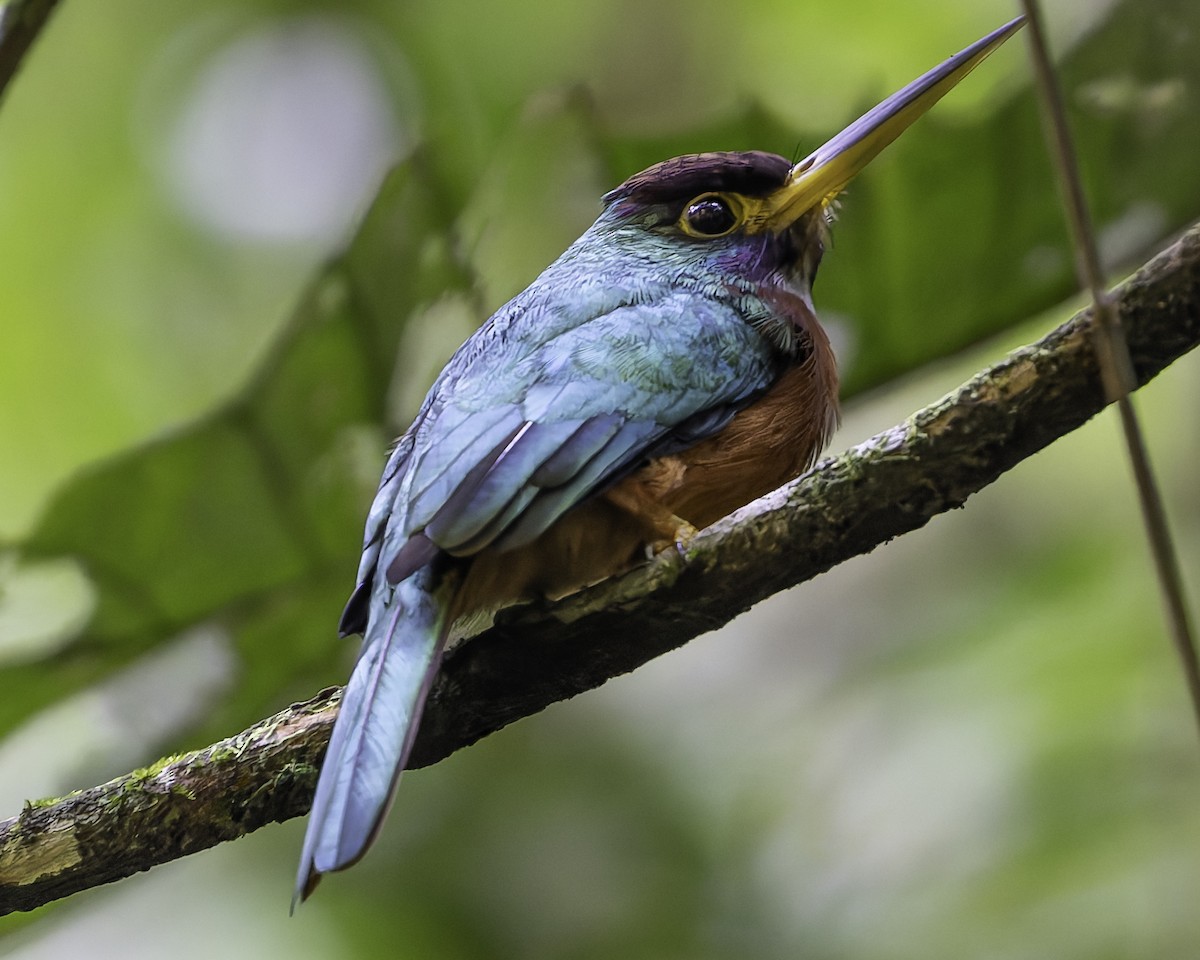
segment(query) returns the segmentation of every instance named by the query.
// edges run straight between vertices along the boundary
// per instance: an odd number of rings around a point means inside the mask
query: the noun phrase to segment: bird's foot
[[[673,546],[682,557],[699,531],[692,523],[674,514],[670,508],[646,492],[644,488],[634,482],[626,482],[606,492],[605,496],[609,501],[641,522],[646,530],[646,556],[649,560]]]
[[[695,537],[699,534],[699,530],[689,522],[680,518],[672,516],[673,526],[669,536],[654,540],[647,544],[646,553],[647,559],[651,559],[669,548],[673,547],[680,556],[685,556],[688,548]]]

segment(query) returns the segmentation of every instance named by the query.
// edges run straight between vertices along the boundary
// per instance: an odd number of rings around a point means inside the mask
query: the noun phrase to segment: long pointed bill
[[[960,52],[883,101],[792,168],[787,184],[764,201],[759,218],[765,228],[778,230],[787,226],[813,207],[831,201],[878,154],[956,85],[976,66],[1024,25],[1025,17],[1018,17]]]

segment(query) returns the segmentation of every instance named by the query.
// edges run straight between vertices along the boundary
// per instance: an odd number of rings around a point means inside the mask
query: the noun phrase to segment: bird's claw
[[[695,526],[685,520],[678,520],[674,527],[673,534],[670,539],[655,540],[647,545],[647,559],[652,559],[672,546],[681,557],[685,557],[687,550],[699,531]]]

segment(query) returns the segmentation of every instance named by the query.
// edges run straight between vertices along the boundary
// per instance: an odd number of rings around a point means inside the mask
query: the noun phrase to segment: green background
[[[64,2],[0,110],[0,537],[0,815],[16,814],[23,800],[91,785],[172,750],[205,744],[344,677],[353,648],[332,636],[386,442],[403,427],[448,351],[591,222],[601,193],[643,165],[683,151],[756,147],[801,156],[870,104],[1014,14],[1007,3],[301,3]],[[285,911],[302,824],[290,823],[21,918],[0,919],[0,952],[23,958],[75,955],[538,957],[1193,957],[1200,946],[1197,742],[1161,620],[1114,420],[1106,416],[1015,470],[951,517],[759,607],[732,625],[595,692],[516,725],[406,781],[380,848],[288,920]],[[863,440],[1069,313],[1070,261],[1019,38],[990,60],[852,186],[815,297],[839,349],[850,404],[835,449]],[[1189,0],[1053,5],[1047,10],[1105,258],[1117,277],[1200,213],[1200,10]],[[1190,579],[1197,582],[1200,367],[1188,357],[1138,397]]]

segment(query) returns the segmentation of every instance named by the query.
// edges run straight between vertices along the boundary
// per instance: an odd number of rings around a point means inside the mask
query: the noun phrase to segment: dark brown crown
[[[760,151],[714,152],[681,156],[658,163],[632,176],[603,197],[603,203],[609,204],[622,199],[629,199],[641,204],[668,204],[687,201],[704,192],[731,192],[754,197],[766,196],[782,186],[792,165],[784,157]]]

